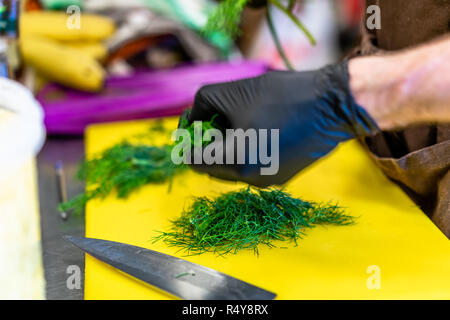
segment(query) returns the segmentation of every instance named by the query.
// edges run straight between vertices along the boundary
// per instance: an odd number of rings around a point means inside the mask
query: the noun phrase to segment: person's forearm
[[[386,130],[403,127],[416,123],[437,122],[450,122],[450,37],[448,36],[437,41],[412,49],[388,55],[362,57],[353,59],[349,62],[350,84],[351,90],[358,104],[365,108],[382,130]]]

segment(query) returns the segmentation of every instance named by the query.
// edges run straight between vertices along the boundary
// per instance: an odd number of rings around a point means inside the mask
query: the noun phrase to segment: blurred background
[[[358,43],[363,0],[307,0],[303,1],[289,0],[169,0],[40,0],[0,0],[3,5],[4,35],[0,49],[8,61],[3,63],[3,72],[23,84],[34,93],[44,110],[47,133],[51,135],[82,135],[86,125],[98,122],[175,115],[188,106],[198,88],[205,84],[254,76],[271,69],[305,70],[318,68],[341,59]]]
[[[66,265],[78,265],[83,275],[84,255],[61,240],[62,234],[84,235],[84,221],[77,219],[62,220],[57,209],[58,203],[83,189],[83,185],[72,178],[83,155],[84,145],[83,134],[88,125],[95,123],[177,115],[192,104],[196,92],[202,85],[256,76],[272,69],[301,70],[315,69],[343,58],[359,43],[364,0],[247,0],[22,0],[0,0],[0,169],[0,269],[0,298],[39,299],[83,299],[83,289],[71,290],[66,286]]]
[[[12,60],[15,76],[38,94],[51,82],[84,91],[101,91],[109,77],[193,65],[197,63],[251,60],[262,62],[269,68],[286,70],[285,55],[292,68],[299,70],[317,68],[342,58],[358,41],[363,0],[321,0],[275,1],[287,9],[309,32],[313,40],[300,29],[285,11],[281,10],[270,0],[268,10],[265,1],[235,0],[216,1],[212,0],[108,0],[29,0],[21,2],[22,14],[18,15],[18,32],[22,41],[20,56]],[[85,73],[80,75],[69,69],[68,62],[55,60],[64,48],[66,59],[78,60],[78,65],[73,65],[74,70],[86,68]],[[238,5],[226,11],[218,18],[216,11],[222,3],[239,3],[248,5]],[[15,34],[10,24],[7,32],[11,38]],[[50,68],[58,69],[69,73],[62,75]],[[271,31],[271,25],[276,30],[277,42]],[[0,3],[13,4],[20,1],[2,1]],[[226,19],[237,19],[232,26]],[[280,44],[285,54],[278,49],[276,42]],[[72,80],[63,77],[72,75]],[[266,11],[270,11],[270,22]],[[92,74],[87,74],[88,66]],[[5,9],[2,14],[7,18]],[[98,68],[105,72],[100,74]]]

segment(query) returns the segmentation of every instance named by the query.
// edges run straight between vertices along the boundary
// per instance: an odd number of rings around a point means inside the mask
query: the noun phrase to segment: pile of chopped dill
[[[324,224],[341,226],[353,224],[356,220],[352,216],[345,214],[345,210],[337,205],[309,202],[294,198],[286,192],[276,189],[261,190],[248,188],[235,192],[231,192],[221,195],[215,199],[209,199],[204,197],[196,198],[191,206],[181,214],[178,219],[171,221],[172,225],[170,230],[155,237],[154,241],[162,241],[168,245],[178,247],[189,255],[193,255],[211,252],[220,255],[231,253],[235,254],[244,249],[253,249],[255,254],[259,254],[258,249],[260,245],[275,247],[274,241],[293,241],[297,246],[297,240],[303,237],[305,229]]]
[[[155,146],[142,143],[135,144],[126,140],[111,147],[94,157],[81,163],[76,175],[77,179],[86,182],[86,191],[70,200],[59,205],[59,210],[64,212],[71,211],[75,213],[81,213],[84,207],[89,200],[96,198],[104,198],[116,189],[118,198],[126,198],[134,191],[147,184],[157,184],[169,182],[169,192],[173,177],[189,167],[183,164],[178,165],[173,163],[171,156],[172,150],[175,144],[169,144],[161,146]],[[161,122],[156,122],[154,126],[147,132],[137,135],[139,139],[151,138],[152,134],[165,134],[166,132]],[[186,118],[189,112],[185,112],[180,121],[180,128],[188,129],[192,138],[190,142],[194,143],[194,124],[189,124]],[[214,117],[209,121],[205,121],[201,124],[203,132],[215,127]],[[201,144],[209,143],[207,140]]]

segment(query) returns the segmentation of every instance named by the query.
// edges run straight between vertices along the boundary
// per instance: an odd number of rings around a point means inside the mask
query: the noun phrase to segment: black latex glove
[[[354,138],[373,134],[377,132],[378,128],[375,122],[362,107],[358,106],[351,94],[349,86],[349,78],[347,62],[332,65],[316,71],[302,72],[280,71],[270,72],[255,78],[226,83],[210,85],[201,88],[196,95],[193,108],[187,118],[190,123],[197,120],[208,121],[217,113],[217,120],[224,128],[261,129],[279,129],[279,172],[275,175],[261,175],[260,169],[263,165],[233,165],[207,164],[192,165],[193,169],[222,179],[243,181],[261,187],[277,184],[283,184],[307,166],[329,153],[341,142]]]

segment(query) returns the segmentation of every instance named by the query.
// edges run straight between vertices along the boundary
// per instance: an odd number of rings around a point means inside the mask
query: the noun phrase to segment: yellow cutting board
[[[287,185],[287,191],[302,199],[316,201],[336,201],[353,215],[359,216],[357,224],[352,226],[320,226],[310,230],[297,246],[283,242],[277,244],[283,248],[261,248],[259,257],[249,250],[222,257],[207,254],[186,257],[175,248],[151,241],[157,230],[166,230],[169,226],[169,220],[177,217],[190,202],[193,196],[215,196],[225,192],[241,188],[246,185],[219,181],[189,170],[174,179],[172,189],[168,193],[168,185],[149,185],[132,194],[127,200],[118,200],[113,194],[104,200],[94,200],[87,204],[86,221],[86,236],[136,245],[179,257],[209,267],[276,293],[278,299],[450,299],[450,242],[413,202],[395,185],[386,178],[355,140],[342,145],[329,155],[301,173]],[[85,299],[171,299],[168,295],[130,278],[90,256],[86,256],[85,273]],[[87,154],[91,156],[128,137],[147,131],[155,120],[116,123],[91,126],[86,132]],[[163,124],[168,128],[176,128],[177,119],[166,119]],[[154,132],[156,144],[162,141],[169,135]]]

